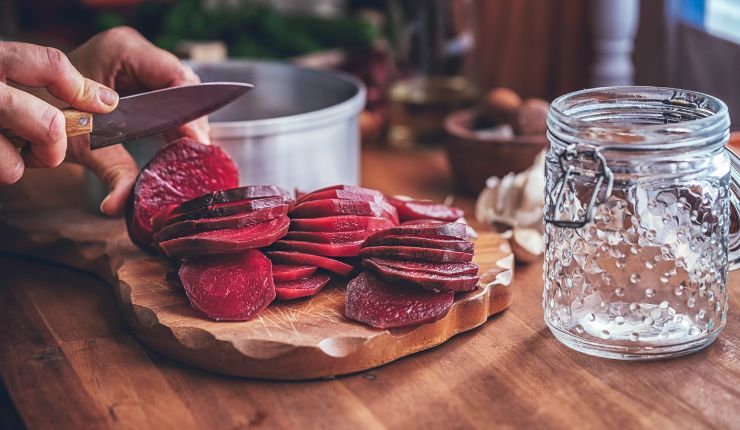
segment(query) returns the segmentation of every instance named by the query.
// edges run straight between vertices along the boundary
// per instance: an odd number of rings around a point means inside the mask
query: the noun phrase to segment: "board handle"
[[[65,121],[65,128],[67,137],[71,137],[91,133],[93,129],[93,114],[88,112],[81,111],[70,108],[61,108]],[[30,142],[10,132],[5,132],[1,133],[16,147],[22,149],[30,145]]]

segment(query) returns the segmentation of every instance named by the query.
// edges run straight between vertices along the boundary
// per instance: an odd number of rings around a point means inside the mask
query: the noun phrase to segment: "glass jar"
[[[611,87],[584,90],[562,96],[552,103],[547,122],[550,145],[546,159],[544,296],[543,300],[545,320],[555,336],[567,346],[587,354],[618,359],[637,360],[670,357],[694,352],[711,344],[725,325],[728,307],[727,274],[730,259],[737,264],[738,224],[730,221],[730,208],[736,208],[736,157],[724,148],[729,136],[729,114],[723,101],[697,92],[655,87]],[[732,176],[730,157],[734,158]]]

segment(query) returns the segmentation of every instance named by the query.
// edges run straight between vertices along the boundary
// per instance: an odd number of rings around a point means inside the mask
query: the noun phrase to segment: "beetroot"
[[[388,236],[395,235],[426,235],[447,236],[463,240],[467,239],[467,226],[461,223],[416,222],[418,223],[393,227],[378,231],[370,235],[366,240],[369,243]]]
[[[396,224],[386,218],[378,217],[354,216],[333,216],[311,219],[291,219],[291,229],[294,230],[310,232],[338,232],[364,230],[369,232],[381,230],[392,227]]]
[[[325,199],[320,200],[307,201],[299,204],[291,211],[290,216],[293,218],[310,218],[327,217],[341,215],[369,216],[376,217],[385,217],[397,224],[397,215],[394,208],[384,201],[376,201],[372,202],[364,201],[357,201],[334,199]]]
[[[331,258],[299,252],[287,251],[267,251],[266,254],[271,260],[286,264],[302,264],[315,266],[341,275],[345,276],[352,272],[354,268],[350,265],[338,260]]]
[[[174,208],[165,224],[169,224],[182,221],[209,218],[214,218],[227,216],[269,208],[286,204],[285,200],[280,197],[270,197],[266,198],[251,199],[232,202],[220,203],[179,214],[174,213]]]
[[[454,240],[439,239],[434,236],[422,237],[419,235],[394,235],[387,236],[370,243],[366,242],[364,246],[380,245],[381,246],[414,246],[454,251],[472,253],[474,249],[473,243],[469,241],[456,239]]]
[[[364,230],[356,230],[358,231],[336,232],[314,232],[290,231],[285,237],[286,240],[293,240],[320,243],[343,243],[363,240],[371,233]]]
[[[308,194],[302,197],[298,202],[299,204],[307,201],[311,201],[329,199],[334,199],[358,201],[365,201],[372,202],[384,200],[385,196],[379,191],[356,187],[351,188],[339,189],[319,191]]]
[[[318,255],[333,257],[348,257],[357,256],[362,246],[363,241],[350,242],[329,244],[325,243],[317,243],[298,241],[279,240],[273,244],[272,249],[302,252]]]
[[[400,221],[422,220],[426,220],[430,219],[446,221],[454,221],[463,217],[465,212],[462,209],[428,201],[420,200],[407,200],[391,197],[387,197],[388,202],[397,209]]]
[[[451,251],[429,248],[398,246],[373,246],[362,249],[359,254],[362,257],[380,257],[395,258],[405,260],[419,261],[418,260],[442,263],[459,262],[468,262],[472,260],[472,254],[454,251]]]
[[[254,225],[246,228],[224,229],[204,232],[160,242],[159,246],[169,258],[183,258],[201,255],[233,253],[239,252],[254,248],[269,246],[287,233],[289,222],[288,216],[282,216],[273,220]]]
[[[141,171],[138,176],[126,205],[126,217],[127,229],[132,242],[144,250],[151,251],[152,237],[152,217],[166,207],[209,192],[226,188],[232,188],[238,186],[238,171],[236,165],[220,147],[213,145],[204,145],[188,138],[181,138],[162,148]]]
[[[422,290],[394,288],[368,272],[363,272],[347,284],[345,314],[348,318],[382,329],[412,326],[435,321],[445,316],[453,305],[454,293],[450,292],[442,293],[436,293]]]
[[[289,192],[277,186],[269,185],[262,185],[258,186],[247,186],[211,192],[181,203],[172,213],[184,213],[193,210],[221,203],[228,203],[243,200],[248,200],[272,197],[279,197],[287,202],[294,201]]]
[[[314,274],[317,269],[317,266],[295,265],[273,264],[273,280],[276,282],[280,281],[280,282],[296,280],[302,278],[308,277]]]
[[[455,263],[437,263],[421,261],[396,260],[392,259],[375,258],[367,258],[363,260],[400,270],[405,271],[421,272],[445,276],[470,275],[478,274],[479,268],[476,264],[471,262]]]
[[[323,274],[318,274],[305,278],[282,282],[278,282],[275,284],[276,296],[278,300],[289,300],[312,296],[319,292],[330,280],[330,276]]]
[[[362,262],[365,268],[370,270],[383,279],[390,282],[394,282],[402,284],[410,284],[424,288],[429,290],[438,292],[449,291],[459,292],[472,290],[476,288],[479,278],[477,275],[465,275],[449,276],[432,274],[427,272],[407,271],[398,269],[380,264],[372,259],[367,259]]]
[[[194,220],[186,220],[167,225],[154,234],[154,238],[155,242],[160,242],[179,237],[202,232],[224,229],[234,229],[252,226],[287,214],[289,206],[286,204],[271,207],[224,217],[212,218],[206,218]]]
[[[227,255],[214,255],[203,257],[186,262],[179,268],[179,276],[191,305],[216,321],[236,321],[249,320],[257,315],[272,302],[276,294],[272,277],[271,262],[258,250],[249,250],[243,253]]]

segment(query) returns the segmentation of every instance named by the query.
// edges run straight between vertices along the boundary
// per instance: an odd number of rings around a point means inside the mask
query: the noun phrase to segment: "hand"
[[[199,79],[191,69],[180,62],[174,55],[153,45],[132,28],[120,27],[100,33],[69,54],[69,58],[82,74],[115,89],[123,94],[127,94],[187,84],[199,83]],[[93,151],[89,150],[89,136],[70,137],[68,159],[84,165],[90,169],[103,180],[110,192],[101,204],[101,211],[110,215],[116,215],[121,213],[138,171],[136,163],[121,144]],[[205,117],[166,135],[169,139],[179,136],[189,136],[203,143],[209,143],[207,119]]]
[[[63,53],[56,49],[20,43],[2,42],[0,46],[0,128],[26,139],[31,144],[19,152],[7,138],[0,134],[0,183],[8,184],[16,182],[23,174],[25,167],[55,167],[63,161],[67,148],[65,121],[61,111],[45,101],[26,92],[12,87],[8,83],[36,88],[44,88],[56,98],[77,109],[98,113],[109,112],[117,106],[118,96],[113,90],[89,79],[84,78]]]

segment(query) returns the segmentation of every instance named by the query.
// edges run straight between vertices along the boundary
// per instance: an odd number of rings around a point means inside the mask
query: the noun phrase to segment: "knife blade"
[[[112,112],[105,114],[94,114],[69,108],[62,109],[65,119],[65,126],[67,137],[90,134],[90,146],[92,150],[101,148],[170,130],[215,111],[235,100],[253,88],[252,84],[231,82],[213,82],[162,89],[133,95],[120,98],[117,108]],[[17,148],[23,148],[29,145],[27,141],[7,131],[0,130]]]
[[[117,109],[107,114],[93,114],[90,149],[96,149],[166,131],[187,123],[217,110],[233,101],[253,88],[252,84],[227,82],[213,82],[162,89],[120,98]]]

